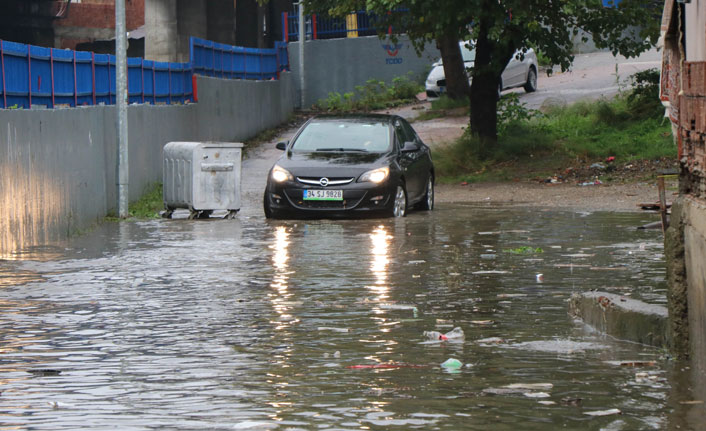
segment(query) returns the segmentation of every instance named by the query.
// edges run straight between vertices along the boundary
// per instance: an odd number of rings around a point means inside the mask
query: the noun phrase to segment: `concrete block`
[[[647,303],[622,296],[604,292],[593,291],[572,295],[569,304],[570,314],[581,319],[586,323],[600,331],[619,339],[660,347],[668,347],[668,312],[666,307]]]

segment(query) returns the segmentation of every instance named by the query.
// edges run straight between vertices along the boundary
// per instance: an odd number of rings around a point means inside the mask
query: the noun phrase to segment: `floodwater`
[[[268,221],[256,212],[240,214],[235,220],[161,220],[107,224],[60,247],[30,250],[0,264],[0,429],[48,430],[105,429],[313,430],[409,429],[432,430],[601,429],[614,430],[697,428],[689,418],[696,407],[684,368],[670,360],[663,350],[604,337],[567,315],[567,301],[572,293],[598,288],[664,304],[665,276],[661,232],[635,229],[656,219],[648,214],[558,212],[448,204],[430,213],[413,212],[405,219]],[[460,326],[465,339],[428,340],[424,331],[446,332]],[[461,366],[441,366],[451,358]]]

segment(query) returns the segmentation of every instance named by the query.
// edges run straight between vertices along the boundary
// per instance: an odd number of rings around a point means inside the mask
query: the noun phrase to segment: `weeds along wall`
[[[0,110],[0,258],[27,247],[56,242],[99,221],[117,207],[117,139],[115,106],[86,107],[46,110]],[[183,105],[129,105],[128,110],[129,144],[129,201],[136,201],[149,185],[162,180],[162,146],[171,141],[241,141],[285,121],[293,111],[293,90],[291,73],[282,73],[280,80],[262,81],[227,80],[198,76],[199,103]]]
[[[427,44],[419,57],[407,36],[402,36],[395,42],[387,39],[382,40],[375,36],[363,37],[304,41],[305,91],[304,106],[309,107],[322,99],[326,99],[329,93],[336,92],[343,94],[355,90],[355,86],[363,85],[370,79],[382,80],[389,84],[394,77],[406,76],[411,73],[411,78],[422,82],[431,69],[432,64],[440,59],[440,52],[431,44]],[[296,105],[300,107],[300,77],[299,42],[290,42],[288,50],[291,70],[296,88]]]

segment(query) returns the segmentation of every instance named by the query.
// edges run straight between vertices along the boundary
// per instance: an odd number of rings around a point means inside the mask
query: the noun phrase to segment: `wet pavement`
[[[689,387],[687,372],[658,349],[615,340],[592,331],[567,315],[567,301],[572,293],[596,288],[662,304],[666,288],[660,231],[636,230],[655,215],[623,213],[576,213],[446,203],[430,213],[414,212],[404,219],[266,221],[257,205],[248,206],[235,220],[163,220],[109,223],[59,246],[30,250],[13,260],[0,261],[0,429],[70,430],[81,429],[207,429],[300,430],[323,429],[577,429],[698,429],[703,410]],[[448,332],[457,326],[464,332],[464,338],[428,339],[424,331]]]

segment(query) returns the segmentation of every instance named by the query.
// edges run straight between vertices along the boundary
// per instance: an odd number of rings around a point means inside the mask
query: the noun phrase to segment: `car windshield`
[[[464,41],[460,45],[462,55],[464,63],[465,62],[470,62],[475,60],[475,49],[469,49]]]
[[[299,152],[386,152],[391,149],[389,126],[385,123],[379,122],[367,122],[336,120],[314,120],[308,124],[292,144],[292,151]]]
[[[461,42],[459,43],[460,47],[462,56],[464,62],[474,62],[475,58],[475,49],[470,49],[466,46],[468,42]],[[443,64],[441,57],[438,61],[439,64]]]

